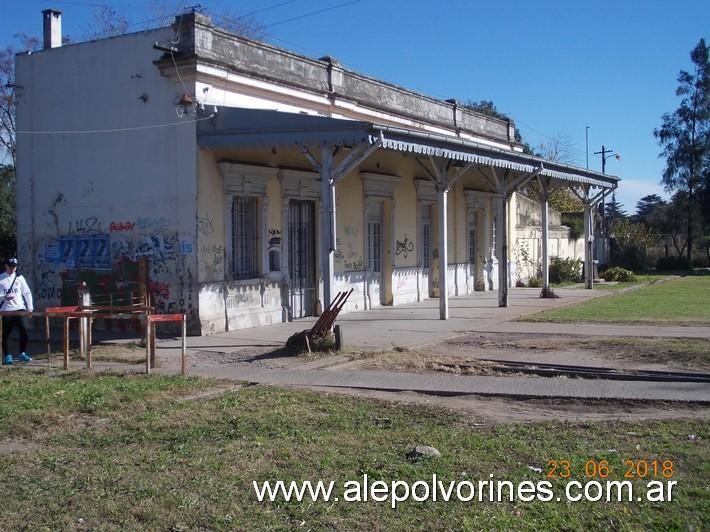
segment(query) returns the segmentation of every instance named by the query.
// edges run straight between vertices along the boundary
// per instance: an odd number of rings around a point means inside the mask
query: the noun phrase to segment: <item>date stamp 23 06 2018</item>
[[[582,466],[574,464],[570,460],[562,459],[552,459],[547,461],[547,479],[561,479],[578,478],[583,475],[588,479],[599,478],[604,479],[608,478],[621,477],[632,480],[637,479],[672,479],[675,473],[673,460],[646,459],[627,459],[622,461],[623,465],[621,469],[616,468],[606,460],[596,460],[592,459],[586,460]]]

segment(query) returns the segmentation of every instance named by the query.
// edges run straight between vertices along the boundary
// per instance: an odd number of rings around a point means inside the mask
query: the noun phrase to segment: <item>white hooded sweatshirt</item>
[[[15,273],[11,274],[5,272],[0,275],[0,302],[2,305],[0,311],[13,311],[24,310],[33,311],[33,301],[31,292],[23,276]]]

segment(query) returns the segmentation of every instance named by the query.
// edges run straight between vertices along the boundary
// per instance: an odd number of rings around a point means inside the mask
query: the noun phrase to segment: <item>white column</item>
[[[282,220],[281,224],[282,232],[281,262],[282,282],[282,321],[286,322],[292,319],[292,314],[290,300],[290,282],[289,259],[289,232],[290,228],[289,223],[289,199],[284,197],[282,192]]]
[[[584,203],[584,234],[585,250],[584,257],[585,289],[593,289],[593,246],[592,223],[592,211],[589,199],[587,198]]]
[[[335,186],[331,178],[332,174],[333,158],[330,146],[324,146],[322,150],[321,169],[320,173],[321,181],[321,250],[322,254],[321,261],[321,271],[323,283],[323,293],[322,310],[326,311],[332,300],[334,281],[335,222]]]
[[[488,267],[488,263],[492,261],[493,254],[492,245],[491,208],[490,199],[486,199],[485,204],[483,224],[484,242],[484,263],[481,270],[484,282],[484,290],[486,291],[490,290],[489,282],[490,278]]]
[[[261,198],[261,211],[259,217],[261,224],[261,256],[262,254],[261,262],[262,266],[261,271],[262,276],[266,277],[269,273],[269,262],[268,239],[268,212],[269,198],[266,197]]]
[[[499,192],[496,196],[497,209],[496,228],[496,253],[498,260],[498,303],[499,307],[507,307],[508,270],[507,217],[507,203],[505,194]]]
[[[548,215],[549,205],[549,191],[546,189],[541,192],[541,227],[542,267],[542,280],[543,288],[549,288],[549,255],[548,251],[549,241]]]
[[[440,320],[448,320],[448,281],[447,277],[448,263],[447,220],[447,190],[443,187],[437,191],[438,195],[438,214],[439,236],[439,259],[440,263],[439,286],[439,294]]]

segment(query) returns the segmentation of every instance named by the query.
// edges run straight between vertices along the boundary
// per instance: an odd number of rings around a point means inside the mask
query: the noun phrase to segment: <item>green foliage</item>
[[[583,235],[584,228],[583,213],[581,212],[563,212],[561,216],[561,221],[562,225],[569,227],[569,238],[575,240],[579,238]]]
[[[581,259],[577,259],[556,257],[552,257],[550,261],[549,274],[550,283],[577,282],[581,282],[582,266],[583,263]]]
[[[691,243],[691,236],[700,234],[701,228],[701,218],[697,202],[689,200],[687,191],[679,191],[674,194],[670,201],[663,209],[660,214],[661,218],[660,221],[663,233],[669,236],[678,255],[687,254],[688,247]],[[688,231],[690,228],[690,235]]]
[[[16,238],[15,178],[14,167],[0,165],[0,257],[7,257],[16,254],[17,245]]]
[[[636,204],[636,215],[640,221],[644,221],[655,212],[658,208],[664,206],[665,202],[661,197],[656,194],[643,196]]]
[[[690,53],[693,66],[693,72],[681,71],[678,78],[679,84],[675,94],[681,97],[680,105],[674,112],[663,114],[661,127],[655,130],[654,134],[663,149],[662,155],[666,157],[666,166],[663,173],[662,183],[668,191],[683,191],[687,193],[687,244],[685,248],[688,266],[692,266],[695,211],[699,197],[703,195],[703,187],[707,190],[710,171],[710,51],[703,38]]]
[[[527,286],[531,288],[538,288],[542,286],[542,282],[541,278],[537,277],[530,277],[528,280],[528,284]]]
[[[620,267],[614,267],[608,269],[600,275],[605,281],[628,282],[636,282],[637,279],[633,271]]]
[[[687,269],[688,265],[686,257],[680,256],[670,256],[666,257],[660,257],[656,264],[656,270],[661,271],[679,271]]]
[[[604,215],[610,220],[614,220],[624,218],[628,215],[627,214],[620,203],[616,199],[614,194],[612,194],[612,200],[604,204]]]
[[[612,251],[614,258],[614,263],[633,270],[639,270],[644,269],[648,266],[647,261],[647,248],[654,246],[659,240],[660,236],[643,223],[634,223],[628,218],[618,218],[613,220],[610,231],[612,239]]]
[[[65,391],[57,374],[35,376],[21,370],[3,371],[2,385],[13,389],[4,398],[11,406],[24,401],[27,393],[41,400],[8,418],[12,424],[19,414],[26,429],[23,451],[1,455],[2,530],[294,530],[408,530],[455,529],[518,530],[589,529],[598,523],[611,530],[701,530],[707,519],[707,423],[702,420],[645,421],[636,423],[608,421],[473,424],[465,414],[421,404],[414,405],[267,386],[243,386],[236,391],[202,381],[160,377],[85,375]],[[626,457],[638,457],[639,440],[646,456],[673,460],[682,475],[682,496],[672,503],[631,505],[594,502],[508,502],[477,504],[453,500],[437,503],[406,501],[393,510],[387,502],[340,503],[304,500],[259,502],[254,495],[253,481],[319,479],[336,482],[335,495],[343,496],[340,488],[347,480],[373,480],[416,482],[436,476],[444,482],[488,478],[490,472],[515,484],[544,477],[550,456],[569,459],[574,476],[581,479],[588,459],[607,459],[614,479],[623,474]],[[413,445],[428,443],[442,451],[441,458],[413,463],[404,456]],[[91,416],[83,412],[98,397],[74,398],[83,389],[100,389],[100,404]],[[609,410],[608,403],[586,403],[586,409]],[[566,481],[552,480],[555,491],[563,492]],[[542,473],[531,473],[529,466],[546,468]],[[6,425],[0,424],[0,434],[6,437]],[[688,434],[698,434],[697,441],[689,441]]]
[[[611,225],[611,236],[621,248],[626,248],[630,247],[643,248],[655,245],[658,241],[659,235],[655,233],[642,223],[635,223],[626,218],[620,218],[614,220]]]
[[[494,102],[489,100],[473,101],[475,100],[468,100],[462,105],[464,107],[481,114],[502,120],[507,122],[511,122],[511,118],[499,111],[498,111]],[[522,136],[517,128],[515,128],[515,141],[522,145],[524,154],[534,154],[533,150],[529,144],[523,140]]]
[[[567,213],[582,213],[584,209],[582,202],[567,189],[555,189],[550,193],[549,200],[550,206],[559,212],[564,214]]]

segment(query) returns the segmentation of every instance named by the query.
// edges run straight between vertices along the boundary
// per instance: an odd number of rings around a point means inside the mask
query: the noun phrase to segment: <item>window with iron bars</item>
[[[428,221],[423,221],[422,226],[422,268],[430,268],[431,244],[431,223]]]
[[[475,264],[475,227],[471,224],[468,230],[468,262],[471,266]]]
[[[496,232],[497,226],[497,215],[496,213],[493,217],[492,232],[492,238],[491,243],[492,247],[491,252],[493,257],[497,259],[497,236]]]
[[[420,236],[421,240],[420,251],[420,257],[422,268],[430,268],[431,262],[431,247],[432,243],[431,224],[431,214],[430,205],[421,205],[419,212]]]
[[[238,280],[258,277],[258,224],[257,197],[244,197],[234,196],[232,206],[232,224],[233,230],[232,265],[233,277]]]
[[[381,222],[377,221],[370,221],[368,224],[368,243],[369,269],[373,272],[382,272],[381,252],[382,248],[381,233]]]

